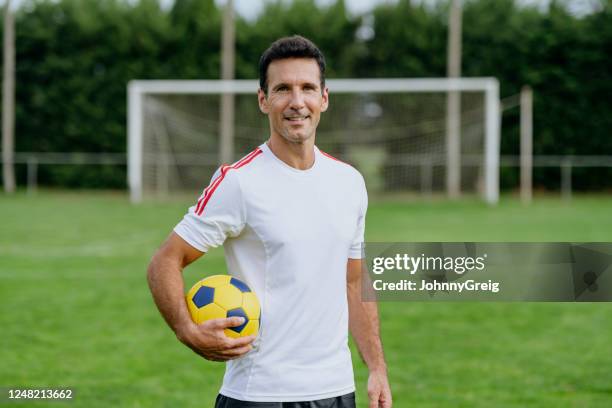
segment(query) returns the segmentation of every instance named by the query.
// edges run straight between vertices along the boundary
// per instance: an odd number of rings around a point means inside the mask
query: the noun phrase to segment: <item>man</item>
[[[205,358],[214,361],[228,361],[224,380],[215,406],[221,408],[248,407],[355,407],[354,380],[347,332],[349,328],[369,369],[368,392],[370,407],[391,407],[391,396],[378,329],[377,304],[361,301],[361,268],[367,196],[363,179],[356,170],[321,151],[315,145],[315,136],[321,113],[327,109],[329,101],[325,80],[325,63],[323,55],[313,43],[299,35],[276,40],[260,59],[259,108],[269,117],[270,139],[232,166],[222,166],[197,202],[154,256],[148,270],[149,285],[159,310],[180,341]],[[222,329],[241,325],[242,318],[215,319],[196,326],[191,320],[184,299],[182,269],[211,249],[223,244],[229,273],[246,282],[258,296],[262,307],[262,321],[258,338],[226,338]]]

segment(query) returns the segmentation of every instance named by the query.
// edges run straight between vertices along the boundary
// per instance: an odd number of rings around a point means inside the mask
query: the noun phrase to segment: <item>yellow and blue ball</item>
[[[234,317],[242,317],[246,320],[242,325],[225,329],[225,333],[228,337],[237,338],[252,335],[257,335],[260,321],[260,304],[254,292],[243,282],[229,275],[214,275],[201,280],[194,285],[187,293],[186,300],[190,314],[194,322],[198,324],[211,319]]]

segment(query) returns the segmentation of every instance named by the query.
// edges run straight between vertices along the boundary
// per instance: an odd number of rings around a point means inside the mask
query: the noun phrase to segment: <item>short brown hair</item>
[[[268,81],[267,74],[267,70],[272,61],[291,58],[309,58],[314,59],[317,63],[319,68],[321,89],[323,91],[325,84],[325,74],[326,62],[323,54],[317,46],[313,42],[306,38],[298,35],[288,37],[284,37],[274,41],[266,51],[262,55],[259,62],[259,78],[260,88],[267,94]]]

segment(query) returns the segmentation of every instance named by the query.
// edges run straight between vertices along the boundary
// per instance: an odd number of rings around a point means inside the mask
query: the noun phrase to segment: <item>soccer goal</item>
[[[354,165],[364,176],[371,194],[401,192],[430,195],[444,192],[448,168],[446,104],[448,92],[459,92],[461,101],[459,139],[460,186],[463,194],[479,194],[489,203],[497,202],[499,193],[500,119],[499,84],[495,78],[470,78],[432,79],[333,79],[326,81],[330,94],[330,107],[322,116],[317,132],[317,145],[324,151]],[[258,87],[257,80],[135,80],[128,84],[128,182],[132,202],[139,202],[148,197],[162,198],[179,191],[199,193],[221,162],[221,102],[223,95],[231,95],[234,116],[229,137],[224,137],[225,151],[229,142],[232,160],[236,160],[269,138],[268,118],[259,111],[256,94]]]

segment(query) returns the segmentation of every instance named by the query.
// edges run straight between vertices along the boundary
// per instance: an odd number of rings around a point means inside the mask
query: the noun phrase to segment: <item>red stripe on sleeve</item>
[[[197,204],[195,212],[199,214],[203,201],[205,200],[209,193],[212,187],[213,188],[218,184],[223,177],[225,171],[224,169],[229,166],[224,164],[221,168],[220,174],[206,187],[198,201]]]
[[[202,194],[199,198],[197,202],[195,212],[198,213],[200,212],[202,204],[206,198],[211,188],[222,178],[222,174],[218,175],[204,190]],[[258,152],[261,149],[257,148],[251,152],[235,163],[231,166],[236,166],[240,164],[244,161],[248,159]],[[224,165],[220,168],[222,173],[225,166],[230,167],[227,165]]]
[[[223,166],[221,169],[221,173],[204,191],[204,192],[198,201],[195,212],[198,216],[202,215],[206,205],[214,193],[217,188],[221,183],[229,170],[238,169],[248,164],[259,155],[263,152],[258,148],[252,152],[248,155],[231,166]]]
[[[335,157],[319,149],[320,152],[325,156],[336,161],[346,164],[350,166],[350,164]]]

